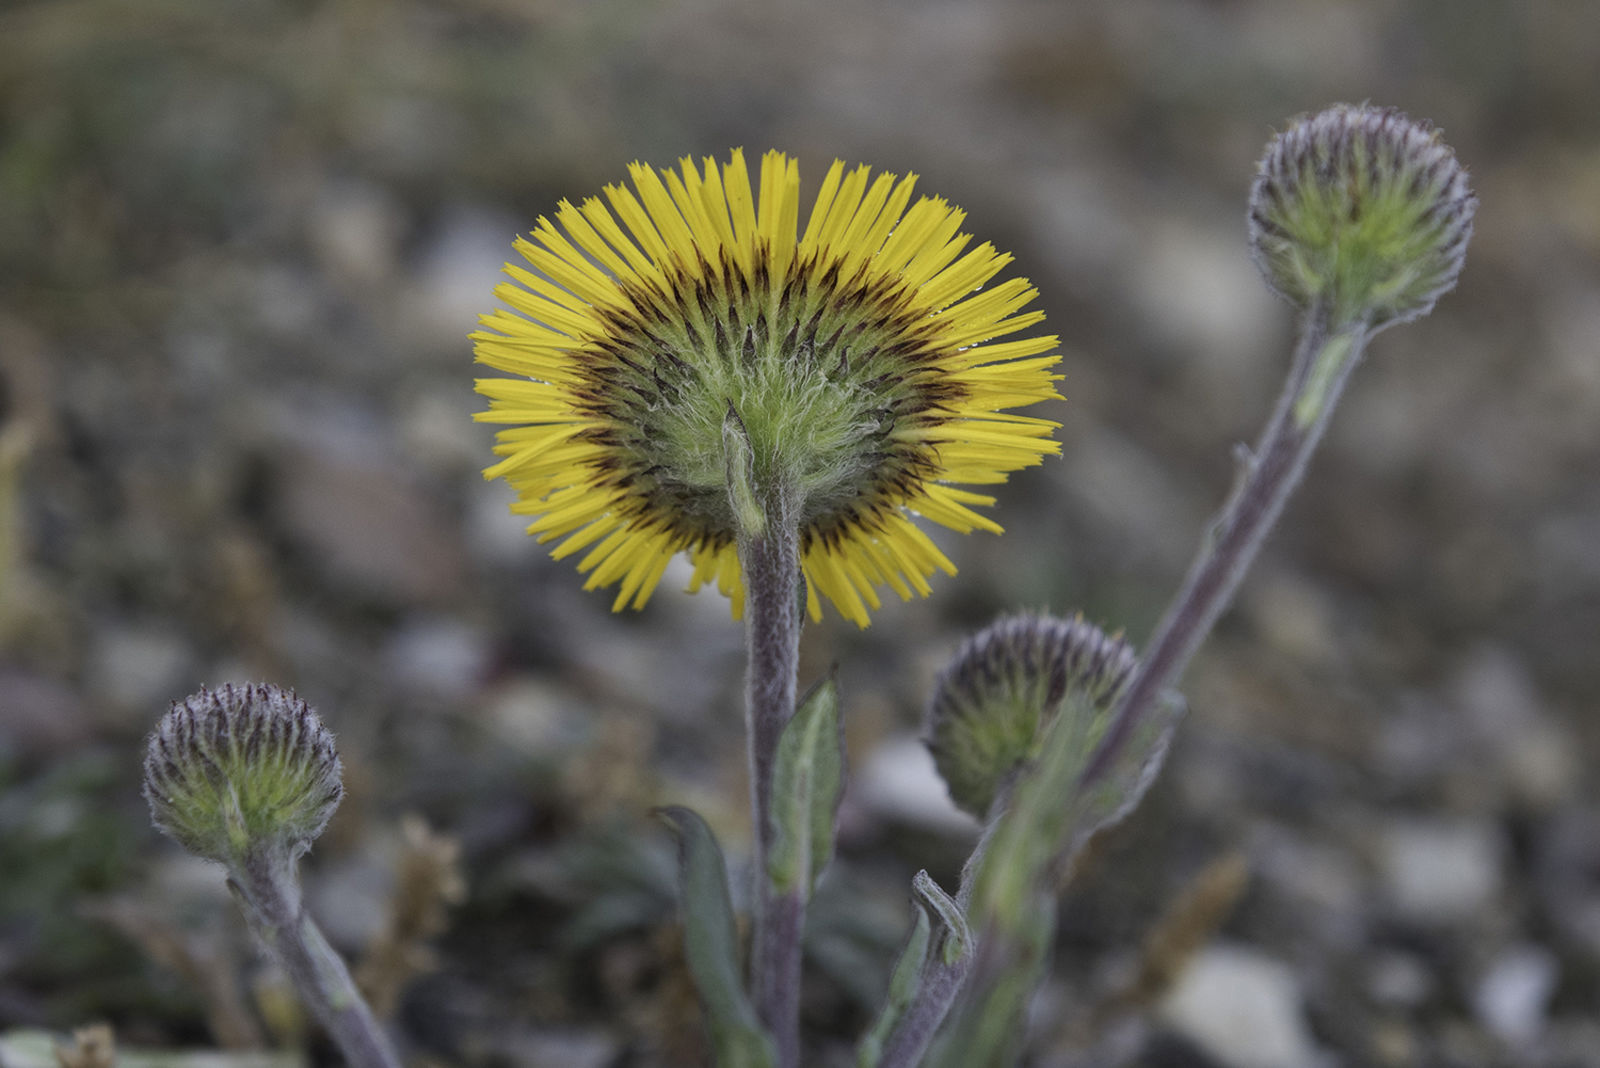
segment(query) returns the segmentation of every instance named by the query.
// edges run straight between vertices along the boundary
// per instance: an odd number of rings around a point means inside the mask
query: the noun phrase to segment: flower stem
[[[1085,788],[1107,772],[1120,750],[1165,689],[1174,684],[1232,597],[1300,479],[1322,435],[1349,374],[1360,359],[1371,331],[1364,319],[1330,326],[1328,308],[1318,303],[1306,310],[1290,372],[1273,414],[1254,451],[1244,458],[1238,485],[1206,536],[1181,589],[1169,606],[1138,665],[1112,721],[1083,774]]]
[[[1055,892],[1038,892],[1034,910],[1024,921],[1025,930],[1003,931],[993,922],[978,936],[976,953],[956,979],[956,990],[944,999],[942,1010],[921,1042],[926,1051],[960,994],[966,999],[941,1035],[930,1060],[884,1061],[882,1068],[899,1068],[925,1064],[939,1068],[998,1068],[1016,1063],[1016,1054],[1026,1037],[1025,1013],[1033,994],[1044,978],[1056,925]]]
[[[964,867],[956,901],[975,934],[975,948],[958,965],[929,969],[938,982],[926,982],[905,1014],[888,1049],[901,1058],[885,1057],[878,1068],[909,1068],[923,1063],[948,1068],[971,1068],[1012,1063],[1022,1036],[1021,1022],[1032,992],[1042,978],[1055,927],[1056,880],[1051,875],[1052,861],[1072,808],[1069,790],[1074,789],[1085,757],[1084,746],[1063,728],[1063,711],[1047,734],[1032,773],[1009,782],[993,802],[982,837]],[[960,995],[965,999],[929,1060],[923,1057]]]
[[[253,931],[284,969],[299,994],[327,1030],[352,1068],[399,1068],[400,1061],[384,1031],[354,983],[342,958],[329,944],[305,908],[288,858],[255,855],[228,881]]]
[[[775,886],[766,869],[772,842],[772,784],[775,756],[780,737],[795,710],[800,626],[799,506],[791,494],[779,489],[761,494],[765,519],[758,533],[741,534],[738,549],[743,573],[748,663],[746,717],[753,820],[754,917],[751,962],[752,993],[758,1015],[772,1034],[778,1054],[778,1068],[795,1068],[799,1062],[799,1006],[802,935],[806,902],[804,886],[785,891]]]
[[[972,957],[970,953],[955,961],[938,960],[930,962],[916,996],[889,1036],[876,1068],[915,1068],[923,1063],[928,1049],[963,987],[972,968]]]

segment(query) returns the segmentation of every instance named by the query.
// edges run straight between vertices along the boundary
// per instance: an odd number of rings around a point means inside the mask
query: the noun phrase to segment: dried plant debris
[[[410,814],[402,821],[403,851],[398,865],[396,890],[384,928],[372,942],[357,972],[357,982],[380,1017],[392,1016],[407,982],[435,967],[436,956],[429,942],[448,928],[448,907],[461,903],[466,898],[466,885],[460,865],[460,844],[455,838],[433,832],[421,817]]]
[[[114,1068],[116,1057],[114,1037],[110,1026],[102,1023],[88,1026],[74,1031],[69,1042],[55,1046],[55,1055],[59,1068]]]
[[[1110,1022],[1123,1013],[1152,1007],[1164,996],[1198,950],[1209,941],[1243,895],[1250,874],[1244,855],[1233,851],[1208,863],[1168,908],[1143,941],[1137,971],[1129,982],[1096,1005],[1090,1016],[1090,1033],[1102,1032]]]
[[[305,1056],[296,1051],[250,1052],[193,1051],[188,1052],[115,1049],[111,1028],[102,1024],[79,1029],[64,1043],[59,1035],[39,1029],[17,1029],[0,1034],[0,1064],[7,1068],[309,1068]]]
[[[210,1034],[223,1048],[233,1050],[259,1050],[265,1043],[260,1026],[250,1012],[238,979],[240,962],[231,950],[232,942],[220,937],[217,930],[208,930],[198,935],[182,930],[156,908],[130,896],[120,895],[84,907],[87,915],[105,921],[135,943],[152,960],[182,977],[202,1002]]]

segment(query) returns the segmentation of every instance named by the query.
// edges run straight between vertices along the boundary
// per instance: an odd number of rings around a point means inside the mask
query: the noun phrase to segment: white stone
[[[164,630],[150,628],[113,626],[97,634],[90,654],[88,675],[91,691],[121,710],[138,710],[153,717],[164,710],[169,701],[182,698],[195,687],[192,677],[193,661],[190,648],[181,636]]]
[[[1520,802],[1541,809],[1552,809],[1570,797],[1580,787],[1583,775],[1582,750],[1565,724],[1551,715],[1524,662],[1502,646],[1484,644],[1466,654],[1452,681],[1451,692],[1467,723],[1476,732],[1479,745],[1486,758],[1501,765],[1507,784]]]
[[[513,1062],[533,1066],[558,1065],[562,1068],[602,1068],[616,1061],[618,1052],[617,1041],[606,1033],[560,1029],[528,1033],[514,1038],[505,1043],[506,1052],[512,1056]]]
[[[505,213],[473,204],[457,203],[446,207],[438,226],[423,243],[415,264],[414,291],[407,303],[411,324],[437,342],[440,353],[458,359],[461,337],[475,330],[479,316],[494,311],[498,303],[492,292],[503,279],[502,267],[507,261],[519,260],[512,243],[523,226],[522,221]]]
[[[405,227],[404,209],[382,186],[370,183],[348,181],[328,184],[318,195],[307,217],[306,238],[323,269],[336,279],[368,284],[379,283],[390,277],[396,268]]]
[[[385,664],[392,682],[402,689],[420,692],[431,697],[460,699],[477,690],[487,675],[491,654],[489,637],[482,629],[457,619],[439,616],[422,616],[409,619],[391,635],[384,653]]]
[[[1205,400],[1234,407],[1239,415],[1254,400],[1240,384],[1254,385],[1276,354],[1280,318],[1278,301],[1264,285],[1247,251],[1240,246],[1236,230],[1218,225],[1199,228],[1184,218],[1156,218],[1141,224],[1145,240],[1140,254],[1134,257],[1133,295],[1140,305],[1140,321],[1176,351],[1205,360],[1211,365],[1196,381],[1217,390],[1217,395]]]
[[[519,752],[537,755],[556,755],[575,744],[577,736],[572,719],[586,720],[594,713],[579,696],[548,680],[532,675],[518,675],[503,681],[486,698],[484,708],[485,723],[501,742]]]
[[[487,407],[487,402],[477,398],[465,403],[460,391],[452,381],[447,388],[435,388],[415,394],[404,406],[399,418],[399,433],[409,455],[430,470],[454,478],[466,471],[475,471],[496,461],[492,453],[492,428],[464,417],[463,407],[470,402],[476,411]]]
[[[915,736],[904,735],[888,739],[867,757],[851,788],[856,803],[879,817],[949,833],[973,832],[977,827],[976,821],[954,804],[926,746]]]
[[[1304,1019],[1302,994],[1290,967],[1249,947],[1216,944],[1199,953],[1182,974],[1159,1010],[1163,1021],[1226,1068],[1315,1068],[1321,1061]]]
[[[1529,1045],[1540,1037],[1546,1026],[1546,1011],[1558,979],[1558,965],[1553,955],[1541,946],[1522,944],[1510,948],[1493,962],[1476,987],[1473,1000],[1476,1013],[1486,1029],[1509,1045],[1516,1047]]]
[[[1392,905],[1406,918],[1421,923],[1448,923],[1465,919],[1489,905],[1500,891],[1502,880],[1501,867],[1504,843],[1488,824],[1411,820],[1400,820],[1387,827],[1382,842],[1380,865],[1385,891]]]

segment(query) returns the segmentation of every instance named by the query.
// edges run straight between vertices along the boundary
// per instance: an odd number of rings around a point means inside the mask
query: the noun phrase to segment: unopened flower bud
[[[967,640],[941,675],[927,715],[927,743],[955,803],[983,819],[1002,785],[1020,765],[1036,757],[1043,731],[1070,691],[1079,694],[1098,711],[1109,714],[1137,662],[1129,645],[1079,618],[1066,620],[1045,616],[1022,615],[1001,619]]]
[[[1320,301],[1336,325],[1364,321],[1375,328],[1420,317],[1430,312],[1437,298],[1454,286],[1463,262],[1478,201],[1469,188],[1467,174],[1435,129],[1392,108],[1338,105],[1310,117],[1297,119],[1269,144],[1251,191],[1248,217],[1253,254],[1268,284],[1290,302],[1304,309]]]
[[[297,696],[271,685],[229,685],[214,691],[205,688],[172,707],[149,740],[144,766],[144,793],[158,827],[196,855],[236,867],[255,854],[294,859],[306,851],[325,826],[342,798],[341,767],[332,736],[309,705]]]

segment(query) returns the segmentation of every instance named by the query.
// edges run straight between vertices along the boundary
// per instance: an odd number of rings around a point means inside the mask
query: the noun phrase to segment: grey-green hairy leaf
[[[844,781],[844,755],[836,678],[831,674],[808,693],[780,736],[774,763],[771,818],[773,839],[768,861],[768,876],[780,891],[811,890],[833,855],[836,815]]]
[[[891,993],[891,1006],[899,1010],[883,1041],[873,1068],[910,1068],[922,1064],[929,1046],[961,990],[975,958],[974,943],[962,905],[945,893],[924,870],[913,877],[913,894],[924,914],[937,919],[938,931],[930,935],[930,945],[914,984],[908,984],[907,1001],[896,1007]]]
[[[960,905],[942,890],[925,870],[914,875],[912,886],[914,895],[938,916],[943,927],[940,946],[940,957],[945,964],[953,964],[972,952],[972,939],[966,917]]]
[[[762,535],[766,528],[766,514],[760,503],[755,490],[754,454],[746,426],[730,400],[722,424],[722,442],[729,498],[735,520],[746,536],[754,537]]]
[[[885,1002],[872,1026],[859,1042],[857,1048],[857,1068],[877,1068],[886,1041],[920,988],[923,970],[931,938],[931,923],[928,910],[919,904],[914,904],[915,918],[910,934],[891,975]]]
[[[679,844],[680,894],[684,928],[684,947],[688,966],[703,1003],[719,1068],[770,1068],[776,1062],[772,1042],[761,1027],[742,986],[738,937],[729,891],[725,860],[712,832],[698,815],[686,808],[672,805],[657,812],[675,831]]]
[[[1173,734],[1186,709],[1186,703],[1180,694],[1170,691],[1162,696],[1122,747],[1115,760],[1101,777],[1079,792],[1074,804],[1072,835],[1060,860],[1062,864],[1071,859],[1094,832],[1119,822],[1137,807],[1164,763]]]

